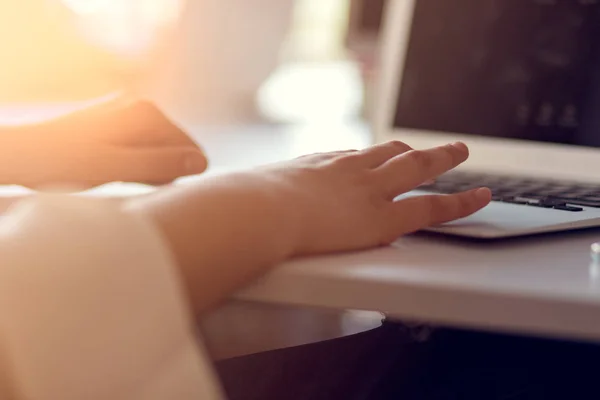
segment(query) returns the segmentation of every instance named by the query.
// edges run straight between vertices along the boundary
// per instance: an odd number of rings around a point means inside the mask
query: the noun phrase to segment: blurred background
[[[311,152],[338,149],[341,143],[357,148],[368,141],[364,129],[373,78],[375,74],[378,31],[384,0],[0,0],[0,52],[3,61],[0,70],[0,125],[16,125],[42,121],[118,96],[142,97],[152,99],[204,146],[209,155],[212,171],[266,163]],[[211,350],[220,357],[316,341],[365,330],[380,324],[380,313],[322,311],[260,306],[236,303],[219,310],[203,324]],[[98,193],[125,195],[129,191],[122,185],[100,187]],[[5,187],[2,195],[23,195],[22,188]],[[133,186],[130,194],[138,194],[149,189]]]
[[[118,96],[150,98],[185,128],[208,150],[212,170],[246,167],[319,150],[337,150],[340,142],[348,144],[348,136],[357,136],[349,144],[355,148],[367,142],[364,126],[367,119],[372,82],[377,70],[376,59],[379,24],[384,0],[0,0],[0,50],[4,64],[0,68],[0,125],[17,125],[45,120]],[[352,311],[343,313],[233,303],[219,310],[204,321],[202,327],[214,356],[218,358],[323,340],[368,329],[380,325],[381,314]],[[113,189],[121,196],[125,188],[119,185]],[[110,187],[102,187],[98,193],[112,193]],[[239,140],[241,135],[253,138],[249,141]],[[132,194],[139,193],[140,188],[132,187]]]
[[[384,0],[129,0],[3,0],[0,4],[3,67],[0,71],[0,120],[5,124],[16,124],[37,119],[43,119],[117,95],[141,96],[151,98],[179,120],[201,125],[224,125],[257,123],[282,124],[306,124],[364,120],[368,115],[373,79],[376,73],[377,38]]]

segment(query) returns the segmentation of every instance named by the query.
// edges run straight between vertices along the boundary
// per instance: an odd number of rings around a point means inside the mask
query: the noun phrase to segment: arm
[[[74,400],[87,399],[137,400],[153,398],[170,399],[201,399],[214,400],[222,398],[216,377],[212,372],[182,292],[180,282],[168,250],[152,225],[144,219],[123,213],[114,202],[63,195],[39,195],[21,203],[0,219],[0,354],[0,399]]]
[[[368,248],[391,243],[401,235],[435,224],[467,216],[488,204],[491,196],[489,190],[483,189],[458,195],[421,197],[394,202],[395,196],[412,189],[465,161],[468,155],[466,146],[459,144],[423,151],[413,151],[404,144],[394,142],[358,152],[336,153],[306,157],[291,162],[248,172],[209,178],[196,185],[163,192],[153,197],[133,201],[126,205],[127,211],[151,217],[162,232],[176,259],[196,313],[202,313],[278,263],[290,257]]]

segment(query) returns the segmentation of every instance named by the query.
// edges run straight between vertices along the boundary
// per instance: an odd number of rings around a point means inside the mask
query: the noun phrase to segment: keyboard
[[[585,211],[583,207],[600,208],[600,185],[596,186],[556,181],[524,178],[520,177],[464,172],[451,172],[440,177],[432,184],[419,188],[433,193],[450,194],[461,192],[480,187],[488,187],[492,192],[492,200],[502,202],[527,206],[554,209],[565,212],[580,212]]]

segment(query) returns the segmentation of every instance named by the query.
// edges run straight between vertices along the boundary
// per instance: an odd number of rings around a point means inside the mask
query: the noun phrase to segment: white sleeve
[[[119,211],[117,207],[102,200],[51,195],[24,202],[7,215],[0,217],[0,357],[3,371],[0,398],[12,398],[34,400],[154,400],[221,399],[222,395],[215,376],[205,356],[192,322],[169,250],[158,232],[149,221]]]

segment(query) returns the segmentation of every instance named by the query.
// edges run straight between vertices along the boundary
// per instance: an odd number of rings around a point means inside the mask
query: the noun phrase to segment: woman
[[[428,364],[429,345],[419,347],[400,325],[386,324],[381,329],[341,340],[220,362],[214,371],[191,320],[206,313],[237,290],[289,257],[381,247],[404,233],[471,214],[491,201],[487,188],[450,196],[432,196],[393,202],[394,197],[466,161],[468,150],[460,143],[418,152],[405,144],[393,142],[358,151],[314,155],[250,171],[205,179],[189,186],[162,190],[153,195],[118,204],[64,195],[41,194],[21,202],[0,218],[0,399],[220,399],[226,392],[230,399],[389,399],[413,395],[417,398],[491,398],[465,394],[464,376],[448,374],[452,366],[483,367],[487,363],[445,350],[451,363]],[[86,188],[117,180],[163,185],[181,176],[202,173],[208,164],[200,148],[151,104],[116,100],[38,125],[3,128],[0,137],[2,160],[1,183],[41,188]],[[50,45],[41,53],[23,44],[43,40],[78,50],[77,66],[90,73],[111,60],[85,50],[65,36],[49,35],[46,23],[20,24],[12,12],[43,18],[32,0],[0,4],[8,23],[1,26],[3,37],[14,37],[14,29],[27,34],[1,44],[4,54],[19,54],[29,61],[25,70],[17,57],[4,58],[0,98],[12,101],[38,93],[40,85],[51,81],[39,72],[56,71],[54,84],[43,88],[47,93],[86,97],[113,87],[114,82],[69,75],[74,59],[55,57]],[[433,344],[454,350],[463,338],[447,341],[444,331]],[[484,349],[504,344],[503,340],[482,341],[479,335],[475,341]],[[430,383],[432,365],[447,379]],[[70,78],[81,84],[69,86],[74,92],[63,91]],[[511,394],[510,384],[503,383],[501,393]],[[484,377],[472,374],[465,376],[479,383]],[[239,252],[229,251],[234,236]]]

